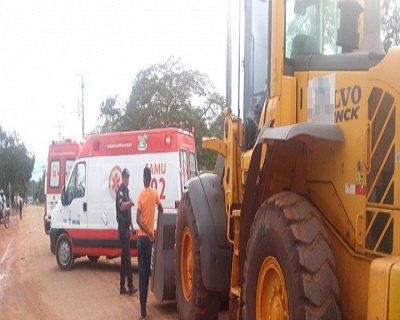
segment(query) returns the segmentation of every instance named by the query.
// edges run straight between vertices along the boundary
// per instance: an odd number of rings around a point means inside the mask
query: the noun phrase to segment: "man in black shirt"
[[[116,214],[118,225],[118,230],[121,247],[120,283],[120,294],[127,294],[131,295],[137,291],[137,288],[133,286],[132,275],[132,271],[130,251],[130,226],[132,229],[132,234],[134,231],[131,216],[131,208],[134,204],[129,195],[129,191],[128,187],[129,183],[129,171],[125,168],[122,172],[122,182],[118,189],[116,196]],[[125,278],[127,281],[129,291],[125,288]]]

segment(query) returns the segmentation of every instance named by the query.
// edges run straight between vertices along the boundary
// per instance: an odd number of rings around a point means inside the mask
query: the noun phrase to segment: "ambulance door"
[[[123,157],[106,157],[101,156],[97,157],[94,157],[87,160],[90,167],[87,177],[88,179],[88,201],[88,229],[95,232],[109,230],[117,228],[116,215],[116,207],[115,203],[116,193],[122,180],[122,172],[119,163]],[[130,179],[138,183],[136,179]],[[102,237],[104,237],[106,233],[102,233]]]
[[[88,217],[87,212],[87,168],[85,162],[78,162],[75,166],[71,175],[71,177],[65,190],[64,201],[64,209],[65,215],[63,221],[66,222],[69,228],[76,228],[87,229],[87,221]]]
[[[188,164],[188,160],[187,151],[185,150],[180,150],[180,166],[181,184],[181,192],[182,194],[185,190],[185,185],[186,183],[189,179]]]
[[[195,153],[191,152],[187,150],[181,150],[180,153],[180,162],[181,184],[181,192],[182,194],[185,190],[185,185],[189,179],[193,178],[193,177],[197,176],[197,166],[196,157]]]

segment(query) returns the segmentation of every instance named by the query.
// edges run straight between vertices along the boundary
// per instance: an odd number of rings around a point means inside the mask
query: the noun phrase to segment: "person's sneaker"
[[[121,286],[120,289],[120,295],[123,295],[128,294],[128,290],[124,287],[126,286]]]
[[[129,288],[129,296],[130,296],[135,293],[137,292],[137,288],[134,286],[130,287]]]

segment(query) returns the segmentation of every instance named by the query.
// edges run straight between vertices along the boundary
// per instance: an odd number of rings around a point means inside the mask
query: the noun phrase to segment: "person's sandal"
[[[134,287],[129,287],[129,296],[130,296],[137,292],[137,288],[133,286]]]
[[[128,290],[124,287],[126,286],[121,286],[120,289],[120,295],[124,295],[128,294]]]

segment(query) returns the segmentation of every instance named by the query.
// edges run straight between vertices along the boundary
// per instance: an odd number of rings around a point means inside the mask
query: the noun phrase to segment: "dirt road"
[[[44,211],[43,207],[24,207],[22,220],[16,215],[11,215],[11,227],[6,229],[0,224],[0,319],[134,319],[139,319],[140,314],[139,298],[137,292],[133,297],[119,295],[119,259],[112,260],[111,263],[102,257],[97,263],[90,263],[87,258],[76,259],[73,270],[66,272],[61,272],[49,247],[49,238],[44,232],[42,217]],[[163,303],[158,303],[150,291],[148,305],[148,319],[158,319],[165,320],[178,318],[175,302]],[[137,259],[133,259],[134,275],[134,283],[138,286]]]
[[[119,295],[119,272],[120,258],[109,261],[102,256],[97,263],[92,263],[85,257],[77,259],[72,270],[67,272],[60,271],[54,255],[50,251],[49,237],[44,233],[43,220],[44,207],[31,206],[24,208],[22,220],[15,214],[11,215],[10,229],[6,229],[0,224],[0,319],[50,319],[54,320],[61,319],[140,319],[140,307],[138,293],[131,297]],[[169,302],[159,303],[149,290],[148,309],[148,320],[163,320],[178,319],[175,302]],[[138,287],[137,258],[133,259],[134,283]],[[224,320],[229,319],[226,311],[220,314],[219,319]]]

